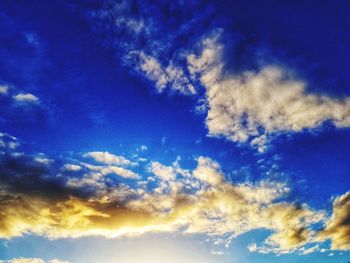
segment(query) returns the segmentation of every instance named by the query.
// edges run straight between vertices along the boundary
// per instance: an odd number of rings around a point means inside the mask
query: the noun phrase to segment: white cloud
[[[219,256],[225,255],[225,252],[221,250],[211,250],[210,254],[214,255]]]
[[[193,175],[198,179],[213,186],[220,184],[223,180],[223,176],[221,171],[220,170],[220,165],[216,162],[210,159],[211,158],[202,157],[197,158],[198,164],[197,168],[193,171]]]
[[[145,23],[143,19],[139,19],[139,20],[132,18],[124,16],[118,16],[115,20],[115,24],[118,28],[122,29],[123,28],[129,31],[130,33],[138,35],[139,34],[143,31],[148,29],[145,27]]]
[[[318,243],[317,245],[311,246],[313,247],[305,248],[302,249],[300,254],[303,255],[307,255],[313,253],[317,251],[321,251],[320,250]]]
[[[106,175],[113,174],[122,177],[126,179],[140,179],[140,175],[130,170],[126,169],[122,167],[112,165],[102,166],[98,166],[84,163],[80,164],[89,170],[89,171],[80,178],[72,177],[73,178],[68,178],[67,183],[67,187],[79,188],[90,187],[97,192],[101,193],[106,190],[106,180],[109,181],[105,177]],[[68,170],[73,171],[78,171],[82,169],[82,166],[72,165],[68,165]],[[67,165],[63,167],[66,168]]]
[[[63,168],[64,170],[71,171],[78,171],[82,169],[83,168],[79,165],[71,164],[65,164]]]
[[[147,55],[142,51],[137,53],[139,62],[138,66],[141,72],[145,74],[147,78],[155,82],[158,92],[162,92],[169,86],[172,91],[176,91],[185,94],[196,94],[196,91],[190,81],[186,76],[182,68],[175,66],[171,60],[166,67],[162,66],[158,60],[154,57]]]
[[[251,140],[251,146],[256,148],[261,152],[266,151],[266,143],[271,135],[287,132],[300,132],[306,129],[311,129],[319,127],[326,121],[330,121],[337,127],[350,127],[350,98],[339,99],[309,92],[304,81],[298,79],[288,70],[279,66],[266,66],[257,71],[246,71],[240,74],[223,74],[224,63],[222,57],[223,46],[218,43],[218,33],[213,36],[204,40],[202,44],[203,48],[202,53],[198,56],[192,54],[188,56],[188,67],[193,76],[199,77],[206,90],[206,99],[208,103],[208,111],[206,121],[210,136],[218,137],[222,136],[232,141],[243,143]]]
[[[121,167],[115,166],[107,166],[101,169],[101,173],[105,175],[108,174],[112,174],[112,173],[120,176],[124,178],[137,179],[141,178],[140,177],[138,174],[132,171]]]
[[[157,176],[162,180],[168,181],[172,181],[176,179],[176,171],[173,167],[169,166],[166,166],[158,162],[152,162],[151,165],[151,172]]]
[[[54,161],[52,159],[48,159],[44,154],[38,154],[34,157],[34,161],[38,163],[38,164],[47,165],[48,165]]]
[[[8,93],[9,88],[8,87],[7,85],[0,85],[0,94],[5,95],[9,94]]]
[[[98,162],[105,164],[112,165],[120,165],[125,166],[134,164],[129,160],[122,156],[117,156],[108,152],[95,151],[93,152],[89,152],[85,154],[84,153],[84,157],[90,157],[97,161]]]
[[[40,102],[39,98],[32,94],[28,93],[25,94],[23,93],[19,94],[18,94],[14,96],[13,95],[13,100],[14,98],[15,102],[22,103],[29,103],[36,104]]]
[[[138,153],[139,152],[143,152],[148,150],[148,147],[144,145],[141,145],[141,146],[137,148]]]

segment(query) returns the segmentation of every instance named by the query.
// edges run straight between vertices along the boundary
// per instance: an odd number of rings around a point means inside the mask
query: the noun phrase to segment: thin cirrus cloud
[[[258,229],[269,229],[272,233],[256,251],[267,251],[279,254],[303,250],[306,245],[322,243],[327,240],[331,241],[331,249],[340,249],[347,250],[349,241],[346,234],[349,230],[349,193],[334,200],[332,217],[327,217],[325,211],[313,209],[305,203],[299,204],[284,200],[292,190],[286,183],[266,178],[254,183],[237,183],[228,181],[219,163],[207,157],[197,157],[197,167],[191,170],[181,168],[178,160],[169,166],[155,162],[146,165],[143,178],[135,178],[137,184],[130,184],[126,181],[116,183],[106,174],[111,174],[113,169],[80,162],[77,166],[68,165],[61,160],[53,160],[49,162],[38,161],[37,157],[45,158],[43,154],[27,154],[14,149],[9,149],[5,143],[1,150],[0,163],[1,197],[7,199],[0,206],[3,216],[0,231],[0,238],[11,238],[28,233],[55,238],[91,236],[103,236],[109,238],[125,236],[135,236],[159,232],[190,234],[205,234],[217,240],[226,235],[231,235],[226,243],[240,235]],[[320,231],[314,227],[321,223],[325,225]],[[11,136],[5,135],[3,141],[13,140]],[[105,174],[104,169],[109,169]],[[57,167],[61,165],[63,169]]]

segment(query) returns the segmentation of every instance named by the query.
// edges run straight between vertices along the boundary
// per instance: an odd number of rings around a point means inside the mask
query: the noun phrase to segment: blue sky
[[[90,1],[0,1],[0,183],[0,262],[129,262],[163,262],[172,258],[176,262],[347,262],[350,258],[350,179],[350,116],[350,18],[350,4],[346,1],[316,1],[288,1]]]

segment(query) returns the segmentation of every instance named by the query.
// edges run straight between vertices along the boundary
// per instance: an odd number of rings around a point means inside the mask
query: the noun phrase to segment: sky
[[[283,262],[349,262],[350,257],[350,3],[346,1],[252,1],[174,1],[124,0],[102,1],[92,0],[12,1],[2,0],[0,7],[0,263],[135,263],[180,262],[184,263]]]

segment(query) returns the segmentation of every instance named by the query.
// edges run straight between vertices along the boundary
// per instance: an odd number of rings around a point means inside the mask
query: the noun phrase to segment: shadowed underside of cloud
[[[350,192],[348,192],[343,195],[335,199],[333,203],[333,213],[331,218],[326,222],[324,231],[319,234],[320,239],[323,240],[329,238],[333,241],[331,249],[346,250],[350,250]]]
[[[112,172],[104,173],[103,168],[77,160],[72,164],[47,158],[42,154],[26,154],[8,146],[8,142],[15,139],[3,133],[0,157],[0,208],[1,212],[0,229],[0,238],[10,238],[27,233],[45,236],[52,238],[77,237],[96,235],[109,238],[125,236],[136,236],[148,233],[163,232],[190,234],[205,234],[216,239],[228,234],[231,238],[256,229],[267,229],[273,232],[265,241],[265,245],[273,252],[291,251],[311,242],[320,242],[326,239],[331,239],[333,249],[348,249],[348,240],[346,234],[348,230],[348,204],[346,195],[335,200],[333,216],[327,221],[325,230],[320,232],[314,231],[314,225],[326,220],[325,211],[315,211],[305,204],[298,204],[282,201],[291,190],[285,183],[265,179],[255,183],[241,183],[237,184],[227,181],[218,163],[209,158],[201,157],[197,158],[197,167],[193,170],[182,169],[177,161],[170,166],[166,166],[157,162],[151,162],[142,177],[127,179],[137,181],[131,184],[126,181],[115,183],[112,179],[118,175]],[[95,157],[100,156],[109,157],[103,161],[119,160],[129,164],[126,158],[105,152],[94,153]],[[72,184],[73,178],[81,178],[75,182],[85,182]]]

